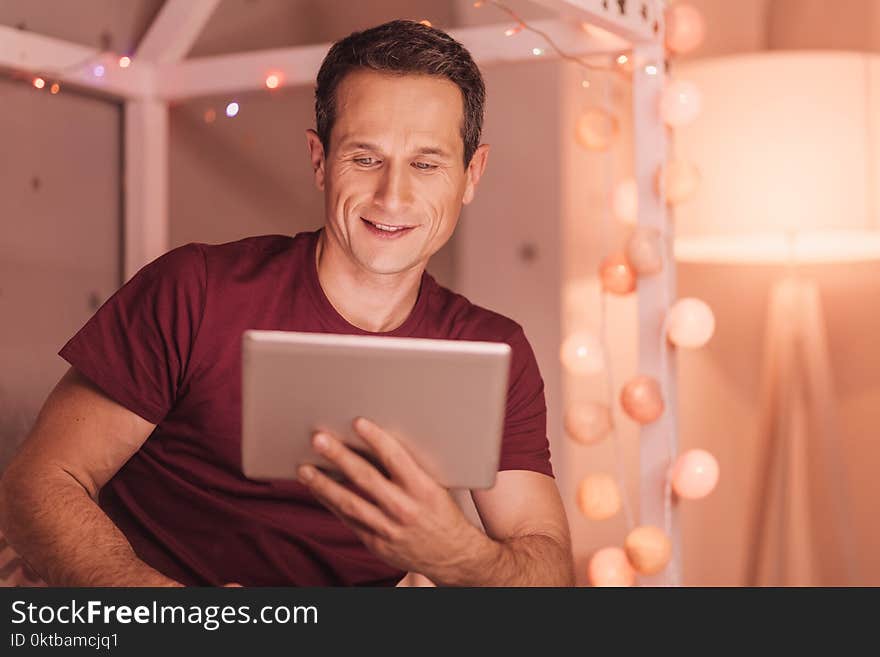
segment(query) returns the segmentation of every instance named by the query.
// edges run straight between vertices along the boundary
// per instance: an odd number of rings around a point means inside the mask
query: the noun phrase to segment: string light
[[[514,35],[522,31],[523,27],[522,23],[519,24],[504,31],[505,36],[509,37]]]
[[[216,119],[216,111],[212,108],[210,108],[204,112],[204,121],[209,124],[213,123]]]
[[[533,48],[532,51],[533,55],[538,56],[540,56],[544,54],[544,50],[540,48]]]
[[[51,85],[50,89],[50,93],[54,95],[59,93],[60,91],[60,84],[56,82]]]
[[[99,64],[93,67],[93,75],[98,78],[103,78],[106,72],[105,67],[101,64]]]
[[[653,76],[657,75],[658,71],[658,70],[657,66],[653,64],[650,64],[645,67],[645,73],[648,75]]]
[[[39,89],[43,89],[45,85],[45,81],[44,79],[40,77],[35,77],[37,78],[34,78],[32,83],[35,88]]]
[[[236,116],[239,112],[240,107],[237,102],[234,101],[227,104],[225,111],[227,117],[232,118]]]
[[[131,61],[130,57],[126,56],[122,56],[121,58],[120,56],[118,63],[120,68],[127,68],[131,65]]]
[[[281,83],[281,78],[280,74],[276,73],[271,73],[266,77],[265,82],[265,86],[269,89],[275,89],[279,87]]]
[[[622,65],[626,64],[629,60],[628,56],[624,54],[622,54],[616,60],[618,64]]]

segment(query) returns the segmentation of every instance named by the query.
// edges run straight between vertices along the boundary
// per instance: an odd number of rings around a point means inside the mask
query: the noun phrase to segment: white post
[[[124,240],[124,256],[123,263],[125,280],[129,279],[142,267],[169,249],[168,192],[168,144],[169,140],[168,109],[165,102],[151,99],[126,101],[125,105],[124,124],[124,182],[125,218],[123,230]]]
[[[672,562],[658,575],[640,578],[642,585],[681,585],[681,542],[677,511],[671,506],[668,528],[664,496],[670,458],[677,453],[677,410],[675,357],[662,334],[664,321],[669,307],[676,295],[675,261],[673,257],[673,234],[667,218],[665,199],[656,193],[656,175],[667,159],[667,141],[666,128],[659,115],[659,99],[664,83],[664,51],[661,45],[646,45],[635,48],[633,82],[634,166],[638,189],[639,225],[656,229],[666,236],[665,269],[658,275],[640,278],[638,296],[639,340],[639,373],[650,376],[665,384],[665,413],[659,420],[642,428],[640,438],[640,505],[639,524],[655,526],[669,531],[673,547]],[[654,65],[653,75],[645,71],[648,65]]]

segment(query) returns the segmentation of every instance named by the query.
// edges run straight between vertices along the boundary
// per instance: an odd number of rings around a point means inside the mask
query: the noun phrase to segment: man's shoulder
[[[513,319],[498,312],[474,303],[462,294],[441,285],[432,280],[434,287],[434,298],[430,311],[450,336],[457,339],[517,343],[525,338],[523,330],[520,324]]]

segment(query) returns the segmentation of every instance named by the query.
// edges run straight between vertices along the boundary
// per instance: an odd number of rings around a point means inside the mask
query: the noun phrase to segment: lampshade
[[[675,74],[695,83],[702,91],[703,105],[700,120],[676,133],[677,156],[697,164],[702,174],[701,187],[692,200],[677,209],[676,259],[685,261],[766,262],[823,262],[880,258],[880,56],[861,53],[804,51],[768,53],[679,62]]]

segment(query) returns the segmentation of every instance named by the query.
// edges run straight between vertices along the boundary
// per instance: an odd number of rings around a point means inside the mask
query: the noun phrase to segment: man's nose
[[[380,207],[390,212],[395,212],[407,207],[411,201],[411,188],[407,169],[401,164],[390,164],[383,169],[374,197],[375,203]]]

